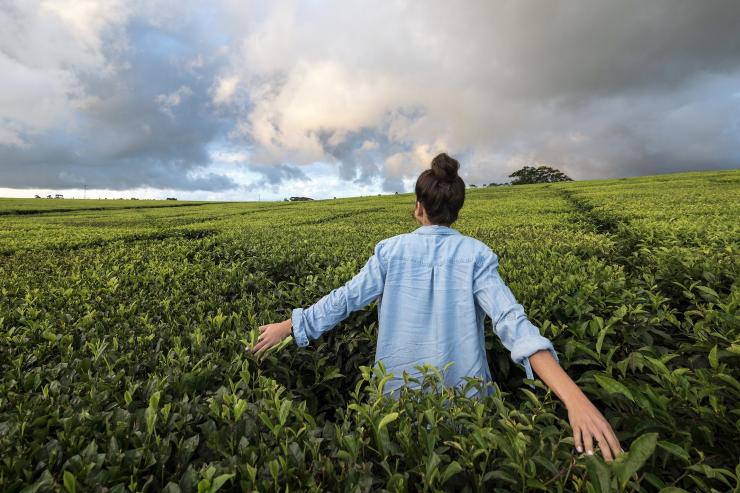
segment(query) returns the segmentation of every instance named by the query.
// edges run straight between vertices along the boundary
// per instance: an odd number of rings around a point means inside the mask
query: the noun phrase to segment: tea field
[[[740,170],[678,173],[636,178],[470,189],[455,229],[486,242],[499,256],[501,274],[531,319],[554,344],[564,368],[608,419],[626,452],[608,465],[598,451],[590,457],[575,451],[566,408],[540,380],[528,381],[486,322],[486,348],[497,393],[482,399],[467,399],[458,388],[430,393],[439,372],[430,368],[396,400],[382,398],[384,368],[373,368],[377,330],[376,301],[303,349],[289,339],[260,357],[243,349],[257,338],[257,326],[286,319],[294,307],[306,307],[355,276],[381,239],[415,229],[412,194],[301,202],[222,203],[19,199],[0,199],[0,492],[69,491],[145,492],[285,491],[455,491],[460,492],[559,491],[740,491],[740,293],[739,278]]]

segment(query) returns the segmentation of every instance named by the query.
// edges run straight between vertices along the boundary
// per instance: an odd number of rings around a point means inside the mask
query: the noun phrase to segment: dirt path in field
[[[718,302],[732,294],[733,277],[725,266],[719,269],[708,269],[706,263],[717,265],[731,264],[731,254],[723,251],[712,252],[711,256],[706,252],[700,253],[696,247],[675,238],[647,235],[643,227],[632,227],[629,219],[601,209],[577,196],[577,192],[559,187],[554,192],[569,202],[584,221],[591,226],[596,233],[607,236],[615,243],[613,256],[598,255],[603,261],[622,267],[629,283],[665,298],[669,307],[677,310],[679,319],[697,309],[704,310],[701,304],[709,300],[698,293],[692,293],[697,285],[716,298],[710,301]],[[707,273],[707,269],[714,272]]]
[[[596,233],[608,236],[613,239],[617,248],[615,256],[611,257],[602,256],[603,260],[621,265],[629,276],[639,275],[639,270],[629,259],[637,249],[639,238],[635,235],[625,236],[624,232],[629,225],[629,220],[625,218],[620,218],[598,210],[587,202],[579,198],[570,190],[560,188],[555,192],[569,202],[580,216],[585,219],[587,223],[592,224]]]

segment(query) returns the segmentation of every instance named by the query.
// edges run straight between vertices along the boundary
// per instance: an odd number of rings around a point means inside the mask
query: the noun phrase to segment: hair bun
[[[460,166],[459,162],[445,153],[441,153],[434,157],[431,163],[431,168],[435,176],[440,179],[452,183],[458,176],[458,170]]]

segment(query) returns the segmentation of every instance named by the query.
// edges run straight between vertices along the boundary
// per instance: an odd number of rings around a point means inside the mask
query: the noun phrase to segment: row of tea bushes
[[[413,230],[411,195],[304,203],[219,204],[147,211],[87,212],[27,216],[29,232],[53,224],[48,242],[27,233],[19,216],[0,217],[14,237],[0,245],[0,374],[0,491],[286,491],[444,491],[726,491],[738,487],[738,346],[736,286],[711,285],[693,269],[680,272],[696,300],[691,304],[666,288],[663,246],[691,249],[689,244],[673,244],[660,234],[640,236],[650,225],[627,213],[633,210],[661,210],[661,197],[673,193],[667,183],[659,194],[623,197],[630,180],[612,180],[597,194],[591,182],[471,190],[456,228],[487,242],[500,257],[502,274],[534,323],[554,342],[564,368],[609,419],[627,453],[612,464],[575,452],[565,406],[536,379],[534,392],[487,324],[486,345],[497,394],[477,400],[434,385],[439,375],[428,367],[427,389],[406,390],[398,400],[382,399],[383,368],[372,368],[378,327],[374,302],[304,349],[290,339],[259,358],[244,352],[262,324],[284,320],[294,306],[307,306],[351,278],[364,264],[379,239]],[[708,173],[690,178],[702,193],[685,207],[718,203],[727,190],[703,184],[722,175]],[[700,206],[720,233],[724,219],[716,206]],[[737,258],[729,255],[722,264],[706,266],[716,272],[736,273]],[[658,212],[651,219],[655,231],[667,230]],[[646,254],[632,255],[640,240]],[[609,184],[622,190],[610,196]]]

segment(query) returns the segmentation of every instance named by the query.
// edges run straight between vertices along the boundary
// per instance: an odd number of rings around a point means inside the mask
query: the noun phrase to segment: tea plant
[[[626,452],[612,462],[575,452],[566,408],[538,379],[530,383],[486,323],[486,349],[494,383],[470,379],[459,387],[443,387],[442,369],[421,365],[395,397],[382,394],[388,375],[382,365],[373,365],[378,326],[374,302],[305,348],[296,347],[291,337],[258,357],[243,350],[254,343],[260,325],[285,319],[293,307],[308,306],[358,272],[379,240],[417,228],[410,214],[413,194],[293,203],[138,203],[131,206],[114,201],[0,201],[0,491],[163,491],[174,492],[265,491],[731,491],[739,489],[740,319],[738,315],[738,225],[740,209],[740,171],[725,171],[470,190],[455,229],[485,241],[499,255],[502,274],[531,319],[554,344],[564,368],[610,421]]]

